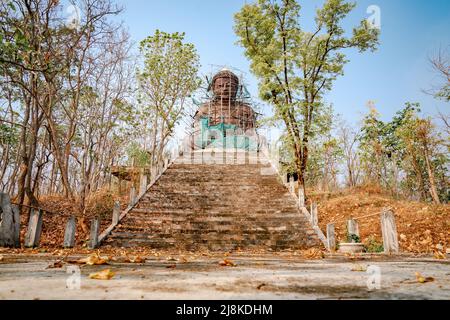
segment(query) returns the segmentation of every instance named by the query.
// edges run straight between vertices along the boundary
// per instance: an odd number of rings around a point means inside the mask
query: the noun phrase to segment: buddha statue
[[[256,131],[256,113],[248,102],[249,95],[244,86],[236,75],[227,69],[223,69],[214,76],[208,87],[208,101],[200,106],[194,117],[193,134],[186,138],[185,144],[191,150],[201,150],[210,149],[214,150],[227,149],[251,151],[255,151],[259,150],[259,137]]]
[[[212,95],[210,101],[200,106],[198,111],[195,116],[195,133],[200,130],[202,119],[208,119],[208,126],[212,126],[223,125],[229,128],[233,127],[239,135],[255,129],[256,114],[249,104],[239,100],[237,95],[242,88],[238,77],[231,71],[224,69],[215,75],[212,80],[208,90]]]

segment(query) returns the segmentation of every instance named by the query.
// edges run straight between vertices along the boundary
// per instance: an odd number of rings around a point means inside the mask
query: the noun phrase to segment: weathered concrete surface
[[[57,258],[45,257],[36,257],[4,256],[0,266],[0,299],[134,299],[181,299],[185,300],[202,299],[372,299],[450,299],[450,261],[444,260],[395,258],[353,261],[343,257],[323,260],[308,261],[293,257],[285,257],[272,255],[228,257],[238,266],[234,267],[220,267],[219,263],[224,257],[204,257],[183,263],[165,258],[154,258],[141,265],[112,263],[108,266],[90,266],[81,268],[81,290],[70,290],[65,286],[68,278],[66,263],[61,269],[47,269],[48,265],[55,262]],[[356,272],[351,270],[373,265],[381,268],[381,289],[370,291],[367,286],[368,274],[364,272]],[[116,276],[110,281],[89,280],[88,275],[108,268],[115,272]],[[420,272],[423,276],[436,278],[434,282],[422,284],[416,280],[415,272]]]

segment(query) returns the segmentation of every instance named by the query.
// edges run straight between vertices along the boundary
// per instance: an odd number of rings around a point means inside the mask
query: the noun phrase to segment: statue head
[[[216,98],[227,100],[228,99],[235,99],[237,95],[239,84],[239,78],[235,74],[228,70],[224,69],[215,75],[212,81],[212,89]]]

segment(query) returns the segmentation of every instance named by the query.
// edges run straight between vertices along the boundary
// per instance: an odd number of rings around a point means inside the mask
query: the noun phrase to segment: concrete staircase
[[[158,249],[170,249],[226,251],[239,249],[263,249],[277,251],[289,249],[302,249],[321,246],[320,242],[314,230],[298,208],[295,199],[283,185],[275,172],[262,154],[255,154],[244,159],[245,154],[225,153],[196,152],[194,164],[191,157],[178,159],[152,187],[106,239],[102,245],[118,247],[148,247]]]

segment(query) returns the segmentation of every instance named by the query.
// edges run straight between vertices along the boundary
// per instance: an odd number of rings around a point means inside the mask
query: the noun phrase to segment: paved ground
[[[80,299],[180,299],[184,300],[203,299],[357,299],[450,299],[450,260],[443,260],[403,258],[368,258],[356,260],[343,257],[334,257],[323,260],[308,261],[290,256],[273,255],[251,256],[240,255],[228,258],[238,265],[234,267],[220,267],[219,263],[224,257],[203,257],[187,262],[152,258],[142,265],[113,263],[108,266],[85,266],[81,268],[81,289],[70,290],[66,283],[76,284],[67,272],[69,265],[65,264],[60,269],[48,269],[49,264],[54,263],[56,258],[45,256],[4,256],[0,266],[0,299],[69,299],[73,300]],[[371,275],[364,271],[368,267],[376,272],[378,267],[381,272],[381,285],[379,289],[369,290],[367,283]],[[109,268],[117,274],[110,281],[90,280],[87,275]],[[434,281],[427,283],[418,283],[415,272],[419,272],[426,277],[433,277]]]

